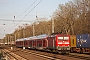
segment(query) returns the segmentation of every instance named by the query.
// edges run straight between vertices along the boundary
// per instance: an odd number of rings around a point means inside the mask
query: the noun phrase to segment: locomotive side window
[[[58,40],[63,40],[63,37],[58,37]]]
[[[69,37],[64,37],[64,40],[69,40]]]

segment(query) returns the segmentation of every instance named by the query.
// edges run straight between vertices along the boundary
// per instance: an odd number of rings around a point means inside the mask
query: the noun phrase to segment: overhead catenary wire
[[[29,9],[34,5],[37,0],[35,0],[24,12],[20,14],[17,18],[21,16]]]
[[[18,19],[21,15],[22,17],[22,14],[24,14],[32,5],[33,7],[33,3],[34,5],[37,0],[35,0],[27,9],[17,17]],[[13,22],[14,22],[14,27],[15,25],[15,21],[14,21],[16,18],[15,14],[14,16],[14,18]],[[13,4],[14,6],[14,3]]]
[[[39,0],[41,1],[35,5],[34,8],[31,9],[30,12],[29,12],[20,20],[18,24],[16,24],[16,26],[21,22],[22,22],[25,17],[31,12],[32,12],[35,7],[39,5],[39,3],[43,0]]]
[[[20,22],[22,22],[25,17],[30,13],[34,10],[32,9],[34,9],[40,4],[42,0],[40,0],[29,12],[17,23],[14,27],[8,30],[9,31],[13,29],[18,26]]]
[[[14,19],[0,19],[0,21],[5,21],[12,22],[13,20]],[[24,22],[34,22],[32,21],[27,20],[25,21],[21,21]],[[21,20],[14,20],[14,23],[15,22],[19,22]]]

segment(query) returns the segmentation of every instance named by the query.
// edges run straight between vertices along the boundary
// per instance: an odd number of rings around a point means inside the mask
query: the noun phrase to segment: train
[[[39,50],[49,51],[52,52],[65,54],[69,54],[70,50],[70,35],[66,34],[54,34],[50,35],[42,34],[43,35],[34,36],[26,38],[17,39],[16,42],[16,46],[19,47],[23,47],[24,49],[27,48]]]
[[[69,54],[70,52],[74,52],[75,54],[75,52],[80,53],[89,53],[90,55],[90,34],[81,34],[75,35],[61,34],[54,34],[50,35],[42,34],[43,35],[34,36],[25,38],[17,39],[15,44],[16,44],[17,47],[23,47],[24,49],[27,48],[39,50],[49,51],[58,53]]]

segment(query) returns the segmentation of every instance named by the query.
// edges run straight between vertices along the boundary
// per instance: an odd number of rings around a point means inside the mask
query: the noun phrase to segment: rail
[[[27,60],[27,59],[20,56],[16,54],[11,51],[4,49],[3,48],[3,53],[4,59],[9,60]]]

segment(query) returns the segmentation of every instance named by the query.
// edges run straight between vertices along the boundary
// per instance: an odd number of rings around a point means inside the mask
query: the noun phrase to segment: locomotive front
[[[70,49],[70,36],[66,34],[60,34],[56,35],[56,45],[59,53],[69,53]]]

